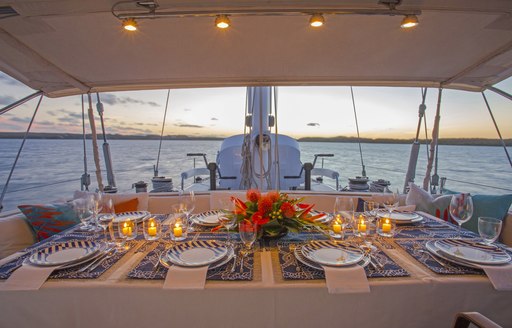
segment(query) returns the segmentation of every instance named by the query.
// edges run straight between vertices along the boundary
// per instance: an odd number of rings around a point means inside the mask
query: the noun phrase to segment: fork
[[[432,259],[445,268],[447,267],[446,264],[441,261],[436,257],[428,251],[424,250],[419,244],[415,243],[413,243],[413,248],[414,252],[415,252],[427,255]]]

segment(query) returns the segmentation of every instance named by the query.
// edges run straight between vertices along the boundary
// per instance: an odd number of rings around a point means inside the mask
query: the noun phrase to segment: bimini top
[[[115,2],[103,0],[32,0],[22,1],[0,0],[0,70],[52,98],[94,91],[113,91],[164,88],[264,85],[344,85],[440,87],[478,91],[512,76],[512,0],[312,0],[296,1],[274,0],[172,0]],[[134,32],[125,31],[121,26],[123,19],[134,19],[139,28]],[[409,29],[400,28],[400,24],[405,17],[418,20],[420,25]],[[325,25],[313,29],[308,23],[315,13],[323,18]],[[216,28],[214,21],[227,15],[231,26],[225,29]]]

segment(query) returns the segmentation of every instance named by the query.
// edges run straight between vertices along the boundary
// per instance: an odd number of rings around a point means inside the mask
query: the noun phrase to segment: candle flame
[[[126,221],[123,226],[125,228],[129,227],[128,226],[128,224]]]
[[[152,228],[155,227],[155,224],[152,220],[150,223],[150,227]]]
[[[390,222],[388,218],[386,218],[385,221],[386,224],[390,224],[388,223]]]

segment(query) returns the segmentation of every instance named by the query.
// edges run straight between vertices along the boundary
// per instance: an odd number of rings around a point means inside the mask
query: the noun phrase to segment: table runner
[[[325,275],[323,271],[312,268],[303,264],[295,258],[290,246],[297,246],[298,242],[288,241],[282,241],[277,244],[279,255],[279,260],[283,278],[287,280],[302,280],[325,279]],[[402,277],[409,276],[409,273],[394,261],[386,254],[382,250],[378,248],[374,253],[376,260],[383,264],[383,268],[378,267],[376,269],[369,265],[364,269],[368,278],[387,277]]]

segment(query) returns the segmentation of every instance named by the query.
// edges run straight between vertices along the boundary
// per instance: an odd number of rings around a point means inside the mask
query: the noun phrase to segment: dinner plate
[[[170,262],[176,265],[191,267],[208,265],[217,261],[224,257],[227,253],[227,248],[225,245],[213,240],[206,240],[204,241],[190,241],[173,246],[168,252],[167,256]]]
[[[40,249],[32,254],[28,258],[30,263],[39,266],[59,266],[76,262],[89,258],[98,252],[103,244],[92,241],[68,241]]]
[[[199,214],[193,215],[191,218],[196,224],[206,226],[215,226],[219,225],[218,215],[219,211],[215,211],[211,210],[213,211],[209,211]]]
[[[472,245],[466,242],[461,243],[455,240],[440,240],[435,242],[435,246],[440,250],[450,257],[478,264],[489,265],[505,264],[511,261],[511,257],[504,251],[496,248],[491,250],[480,247],[476,244]]]
[[[474,263],[472,263],[465,261],[456,259],[449,256],[435,246],[435,241],[431,240],[432,241],[428,241],[425,245],[427,250],[435,256],[452,263],[472,268],[481,269],[481,266],[478,265]]]
[[[392,212],[390,216],[388,212],[379,212],[378,215],[380,217],[388,217],[395,223],[400,224],[415,223],[423,221],[423,217],[418,214],[414,213],[412,213]]]
[[[294,254],[297,260],[307,266],[311,267],[311,268],[323,271],[323,267],[319,264],[308,259],[302,254],[301,247],[303,246],[297,246],[294,251]],[[359,265],[363,267],[363,268],[367,266],[370,262],[370,258],[369,256],[365,256],[362,260],[357,263]]]
[[[356,264],[365,256],[361,249],[354,247],[349,247],[336,244],[329,241],[313,241],[308,244],[304,245],[301,249],[302,254],[308,259],[319,264],[331,266],[346,266]]]
[[[227,254],[222,258],[216,262],[210,264],[208,269],[215,269],[220,267],[226,264],[233,259],[235,253],[232,247],[228,247],[227,250]],[[169,260],[169,258],[164,256],[160,258],[160,263],[164,266],[168,268],[174,264]]]
[[[150,214],[148,211],[132,211],[130,212],[123,212],[115,215],[117,216],[113,219],[114,224],[129,219],[133,220],[137,223],[141,222],[142,220]]]

